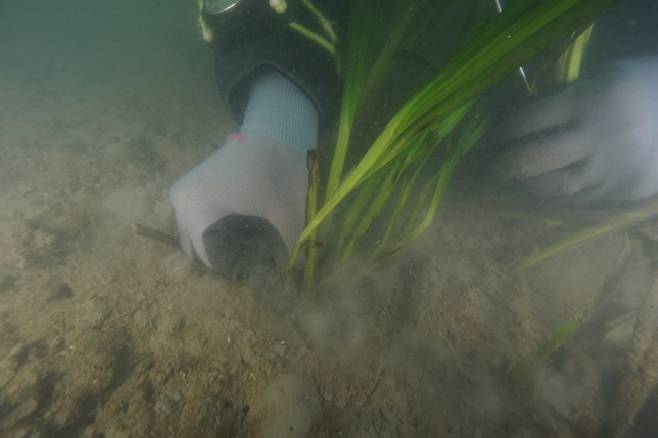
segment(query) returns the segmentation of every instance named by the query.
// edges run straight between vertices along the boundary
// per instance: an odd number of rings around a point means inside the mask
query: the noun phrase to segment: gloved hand
[[[287,253],[303,228],[307,185],[306,150],[316,146],[317,138],[318,115],[313,105],[297,87],[278,73],[272,73],[259,79],[252,88],[240,134],[229,136],[226,144],[207,159],[179,179],[171,189],[171,197],[176,215],[181,245],[187,253],[195,254],[208,267],[234,279],[245,279],[257,267],[265,266],[277,270],[285,265]]]
[[[565,196],[576,202],[640,200],[658,193],[658,56],[630,60],[616,64],[613,70],[595,79],[583,80],[555,95],[544,99],[507,117],[500,129],[499,140],[506,145],[494,167],[495,174],[500,178],[525,182],[532,191],[545,196]]]

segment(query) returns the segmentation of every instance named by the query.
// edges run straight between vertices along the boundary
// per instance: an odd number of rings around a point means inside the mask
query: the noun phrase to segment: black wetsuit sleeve
[[[595,74],[610,63],[619,60],[650,55],[658,55],[658,3],[654,0],[625,0],[617,3],[604,14],[596,25],[592,43],[586,54],[587,73],[591,75]]]
[[[215,69],[217,85],[230,106],[237,121],[241,123],[248,95],[250,83],[257,77],[265,72],[274,70],[280,72],[301,88],[315,104],[320,114],[321,126],[326,127],[334,116],[339,94],[339,80],[335,61],[330,53],[288,27],[291,15],[279,16],[268,6],[266,1],[261,0],[258,5],[249,9],[244,13],[228,17],[213,17],[203,13],[202,17],[213,33],[212,47],[215,54]],[[344,15],[345,2],[337,0],[314,1],[338,28]],[[313,17],[298,6],[293,19],[321,33]]]

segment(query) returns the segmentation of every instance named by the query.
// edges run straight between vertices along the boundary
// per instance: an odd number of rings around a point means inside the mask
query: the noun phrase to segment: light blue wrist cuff
[[[318,113],[313,103],[296,85],[279,73],[274,72],[265,75],[257,80],[252,86],[249,99],[245,113],[241,132],[247,135],[255,135],[271,139],[279,144],[301,152],[316,148],[318,139]]]

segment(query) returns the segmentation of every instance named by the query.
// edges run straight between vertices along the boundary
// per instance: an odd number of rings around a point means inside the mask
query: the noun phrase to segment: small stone
[[[48,301],[53,301],[65,299],[73,297],[74,295],[73,289],[66,283],[57,283],[52,287],[50,296]]]

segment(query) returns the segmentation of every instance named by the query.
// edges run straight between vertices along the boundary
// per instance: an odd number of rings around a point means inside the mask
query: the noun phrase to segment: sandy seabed
[[[14,437],[131,437],[154,436],[279,437],[592,436],[616,408],[608,383],[625,367],[638,314],[653,280],[644,241],[635,236],[613,236],[578,249],[523,275],[512,272],[512,262],[530,251],[548,229],[540,224],[497,216],[498,207],[471,194],[451,197],[439,223],[419,244],[383,271],[332,280],[321,288],[316,299],[300,299],[278,290],[256,292],[190,266],[187,259],[175,250],[135,236],[130,225],[136,221],[170,232],[175,227],[167,190],[176,178],[210,153],[236,128],[214,88],[210,55],[195,34],[193,10],[183,3],[146,1],[138,8],[124,1],[108,6],[67,2],[38,13],[15,1],[0,3],[0,435]],[[560,324],[589,310],[597,302],[595,315],[570,341],[520,380],[509,372]],[[606,290],[605,306],[596,300]]]

